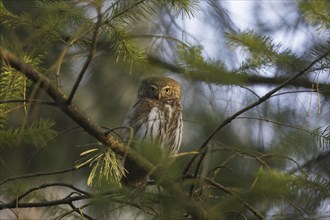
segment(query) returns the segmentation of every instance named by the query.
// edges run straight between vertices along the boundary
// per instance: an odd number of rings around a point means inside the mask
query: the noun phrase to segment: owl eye
[[[170,92],[170,88],[166,88],[164,89],[165,93],[169,93]]]

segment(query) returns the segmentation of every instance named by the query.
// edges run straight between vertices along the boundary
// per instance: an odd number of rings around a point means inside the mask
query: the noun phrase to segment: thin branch
[[[260,99],[260,96],[255,92],[251,89],[245,86],[239,86],[242,88],[247,90],[259,99]]]
[[[13,202],[8,203],[0,204],[0,210],[18,208],[28,208],[47,207],[68,204],[72,202],[77,201],[88,199],[90,199],[93,197],[90,195],[77,195],[79,196],[66,197],[62,199],[55,200],[42,202],[21,203],[16,203],[16,201],[15,199],[13,204]]]
[[[281,95],[290,94],[295,93],[293,94],[302,93],[316,93],[321,92],[311,88],[310,90],[306,90],[290,91],[279,93],[275,93],[277,94],[272,95],[272,97],[281,96]]]
[[[83,167],[75,168],[71,168],[63,170],[50,172],[40,172],[29,174],[27,174],[19,176],[11,177],[0,182],[0,186],[8,182],[16,180],[30,178],[44,176],[54,175],[61,174],[74,171],[82,168],[86,166],[81,166]]]
[[[86,61],[83,66],[81,70],[69,96],[67,100],[67,102],[69,105],[72,101],[75,94],[84,75],[87,69],[94,58],[96,54],[96,50],[98,37],[100,33],[100,29],[102,24],[102,16],[100,7],[98,5],[97,10],[98,16],[93,35],[92,42],[89,54]]]
[[[228,194],[233,196],[237,199],[244,204],[245,207],[257,217],[262,220],[266,218],[258,211],[258,210],[253,207],[248,203],[241,198],[234,192],[229,188],[222,185],[208,178],[205,178],[206,182],[207,182],[211,185],[219,189]]]
[[[72,210],[77,213],[81,216],[83,217],[83,219],[93,220],[95,219],[85,213],[83,212],[82,212],[81,208],[76,208],[78,207],[74,206],[72,202],[68,204],[70,205],[69,206],[73,209]]]
[[[267,100],[274,94],[281,89],[290,83],[304,74],[317,63],[324,58],[330,54],[330,50],[312,62],[305,68],[290,78],[286,80],[276,87],[267,93],[258,100],[247,106],[243,108],[224,120],[208,137],[199,148],[200,152],[204,150],[210,141],[214,136],[216,134],[224,127],[237,117],[243,113],[259,105]],[[200,156],[200,158],[197,164],[195,171],[194,176],[197,177],[201,165],[204,158],[206,154],[204,151]],[[195,160],[198,156],[198,154],[191,159],[186,167],[183,172],[183,175],[185,175],[189,172],[190,168]],[[194,184],[192,184],[190,192],[191,194],[194,190]]]
[[[17,208],[42,207],[51,206],[63,204],[67,204],[74,201],[89,198],[91,198],[91,194],[82,190],[77,188],[74,186],[70,184],[60,183],[52,183],[50,184],[44,184],[37,187],[32,188],[23,193],[15,198],[15,199],[8,203],[0,204],[0,210],[4,209]],[[63,199],[51,201],[49,202],[26,203],[19,203],[20,199],[21,200],[33,192],[38,190],[43,189],[50,187],[55,187],[53,186],[58,186],[67,187],[72,189],[77,192],[83,194],[75,197],[69,197],[69,196]]]
[[[0,101],[0,106],[1,104],[14,103],[24,103],[22,104],[28,103],[32,103],[41,104],[53,106],[57,105],[55,103],[55,102],[46,101],[38,100],[21,99],[20,99],[15,99],[11,100],[4,100]]]
[[[80,210],[85,207],[91,205],[89,204],[83,205],[82,207],[78,208],[73,205],[73,202],[83,200],[89,199],[100,196],[100,195],[105,196],[111,196],[115,195],[115,192],[106,192],[99,194],[92,194],[82,190],[70,184],[60,183],[53,183],[49,184],[44,184],[37,187],[32,188],[20,195],[15,199],[8,203],[0,204],[0,210],[6,209],[17,208],[45,207],[67,204],[73,209],[59,218],[61,218],[73,212],[77,212],[80,215],[88,219],[94,219]],[[51,201],[40,202],[24,203],[19,203],[20,199],[21,200],[33,192],[39,190],[54,186],[58,186],[67,187],[72,189],[76,192],[71,193],[67,196],[65,198]],[[142,206],[141,204],[133,202],[127,201],[123,201],[112,197],[112,201],[135,207],[142,210],[146,213],[155,216],[159,214],[151,207]],[[78,192],[81,195],[72,196]]]
[[[66,129],[65,130],[58,133],[50,139],[45,143],[41,146],[43,147],[46,147],[48,144],[49,143],[53,141],[60,136],[73,130],[80,128],[79,126],[76,126]]]
[[[136,7],[142,3],[146,1],[147,0],[142,0],[138,2],[137,2],[133,5],[131,7],[127,8],[124,10],[115,15],[109,19],[105,21],[105,24],[109,23],[113,20],[128,12],[129,11],[130,11],[135,7]],[[110,7],[111,9],[114,5],[113,3],[112,7],[111,5]]]
[[[242,116],[235,118],[235,120],[240,119],[245,119],[258,120],[267,122],[276,124],[281,125],[283,126],[292,128],[303,131],[310,134],[313,133],[307,129],[306,129],[302,127],[297,126],[290,124],[277,121],[272,120],[270,119],[254,117]]]
[[[258,120],[267,122],[277,124],[283,126],[292,128],[303,131],[304,132],[308,133],[308,134],[317,136],[321,138],[326,138],[328,137],[321,134],[315,134],[315,132],[313,131],[311,131],[303,127],[298,126],[290,124],[277,121],[276,121],[269,119],[254,117],[243,116],[235,118],[235,120],[238,119],[247,119]]]
[[[167,39],[178,43],[188,48],[192,47],[191,46],[185,42],[181,40],[179,40],[179,39],[169,35],[157,34],[132,34],[127,37],[129,38],[154,38]]]
[[[57,219],[55,220],[60,220],[74,212],[76,211],[74,210],[70,210],[56,217],[54,217],[54,220]],[[82,209],[87,207],[91,205],[91,203],[86,203],[88,204],[85,204],[79,207],[79,209]]]
[[[271,77],[273,78],[267,77],[254,75],[248,74],[250,75],[244,75],[245,78],[246,76],[246,82],[247,84],[256,85],[278,85],[290,79],[291,78],[283,77]],[[181,74],[186,74],[187,70],[187,69],[184,68],[174,64],[167,62],[156,56],[148,54],[147,57],[149,63],[162,68],[169,70],[169,71]],[[312,89],[312,86],[313,82],[308,80],[308,79],[303,78],[301,79],[296,79],[298,80],[288,82],[286,85],[291,86],[299,87],[308,88]],[[329,93],[323,92],[322,89],[327,87],[327,83],[318,83],[320,90],[321,93],[326,96],[329,96]],[[239,75],[241,74],[236,74]]]
[[[315,158],[308,160],[303,164],[299,167],[294,168],[289,171],[290,174],[292,174],[304,168],[306,169],[310,168],[313,164],[318,162],[328,157],[330,157],[330,150],[323,152],[317,155]]]
[[[140,202],[128,201],[121,200],[114,198],[111,199],[111,200],[117,203],[123,204],[129,206],[135,207],[135,208],[139,209],[147,214],[148,214],[155,217],[159,216],[159,214],[153,207],[147,206],[143,206]]]
[[[56,84],[59,89],[61,89],[60,84],[60,73],[61,67],[63,63],[64,58],[67,52],[75,42],[79,40],[79,38],[80,38],[87,33],[92,30],[92,27],[90,27],[79,35],[80,36],[75,37],[74,34],[66,43],[66,45],[62,52],[60,54],[58,60],[55,65],[56,65],[56,70],[55,74],[56,80]],[[79,29],[75,31],[75,33],[80,32],[80,29]]]
[[[296,169],[299,169],[304,176],[307,177],[308,177],[307,173],[303,170],[303,168],[296,160],[291,157],[283,155],[271,154],[266,154],[261,157],[264,157],[268,158],[271,157],[277,157],[284,158],[284,159],[292,161],[296,166]]]

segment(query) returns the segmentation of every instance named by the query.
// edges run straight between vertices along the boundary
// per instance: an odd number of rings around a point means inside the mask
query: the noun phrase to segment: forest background
[[[214,1],[174,0],[170,1],[136,0],[127,1],[93,0],[53,1],[40,0],[1,0],[0,5],[0,181],[0,219],[39,219],[47,218],[62,219],[117,219],[170,219],[179,218],[212,219],[329,219],[330,116],[330,2],[325,0],[295,1]],[[138,83],[142,78],[155,75],[172,77],[181,83],[184,117],[184,138],[179,156],[167,160],[160,153],[147,151],[140,155],[121,141],[120,127],[129,109],[135,102]],[[144,192],[134,192],[120,185],[119,179],[124,171],[120,161],[122,155],[127,155],[150,173],[153,180]]]

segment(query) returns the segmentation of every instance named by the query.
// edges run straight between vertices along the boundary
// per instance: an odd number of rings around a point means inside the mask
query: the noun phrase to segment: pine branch
[[[97,125],[94,121],[75,105],[67,102],[67,96],[56,87],[45,75],[40,73],[30,65],[26,64],[23,60],[17,57],[7,50],[0,47],[0,58],[3,62],[19,71],[35,83],[47,93],[55,102],[58,107],[68,116],[92,136],[106,146],[110,147],[114,152],[120,155],[124,155],[129,159],[133,161],[140,166],[140,168],[150,173],[152,171],[151,176],[156,180],[160,180],[160,184],[168,193],[172,195],[179,204],[195,219],[205,219],[208,213],[199,202],[194,201],[187,196],[179,185],[174,183],[171,179],[163,178],[165,172],[164,172],[159,168],[155,169],[154,165],[135,152],[135,150],[121,142],[116,138],[110,135],[104,135],[104,130],[101,126]],[[35,203],[36,207],[42,207],[46,204],[40,203]],[[28,207],[34,207],[32,204],[22,204]]]
[[[316,157],[306,161],[304,164],[300,166],[302,168],[309,169],[315,164],[316,164],[325,159],[328,157],[330,157],[330,150],[323,152],[317,155]],[[291,174],[294,174],[295,172],[300,171],[299,167],[297,167],[292,169],[288,172]]]
[[[224,120],[207,138],[199,148],[199,151],[202,152],[199,159],[194,173],[194,177],[196,178],[199,172],[200,167],[204,158],[206,154],[205,150],[207,146],[210,141],[214,136],[217,133],[224,127],[229,124],[233,120],[243,113],[255,107],[268,100],[274,94],[278,91],[286,86],[291,82],[303,75],[307,72],[317,63],[321,60],[328,56],[330,53],[330,51],[327,51],[326,53],[316,59],[312,62],[305,68],[290,78],[283,82],[278,86],[267,93],[258,100],[251,104],[243,108]],[[199,155],[195,155],[189,162],[183,172],[183,175],[185,175],[189,172],[190,168],[194,162],[195,160]],[[192,195],[195,187],[193,183],[190,190],[190,195]]]
[[[252,85],[278,85],[288,80],[290,79],[287,77],[275,77],[271,78],[262,76],[252,75],[250,74],[245,76],[246,83]],[[169,71],[181,74],[185,74],[187,70],[186,69],[174,64],[167,62],[163,60],[158,57],[151,55],[147,55],[148,60],[150,64],[169,70]],[[290,86],[301,87],[305,88],[312,89],[313,84],[316,84],[308,79],[302,78],[301,79],[297,79],[289,82],[285,85]],[[325,92],[321,89],[330,87],[329,86],[329,85],[325,83],[318,83],[318,85],[320,89],[320,93],[321,93],[326,96],[330,96],[329,92]]]
[[[243,203],[246,208],[250,211],[257,217],[262,220],[266,218],[258,211],[258,210],[253,207],[248,203],[241,198],[234,192],[229,188],[222,185],[216,182],[211,179],[207,178],[205,178],[206,182],[207,182],[211,185],[219,189],[228,194],[233,196],[241,202]]]

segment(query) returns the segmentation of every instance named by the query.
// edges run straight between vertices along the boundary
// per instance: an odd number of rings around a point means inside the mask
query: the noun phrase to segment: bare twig
[[[8,182],[16,180],[30,178],[44,176],[54,175],[61,174],[74,171],[82,168],[86,166],[81,166],[83,167],[75,168],[71,168],[63,170],[50,172],[40,172],[29,174],[27,174],[19,176],[11,177],[0,182],[0,186]]]
[[[251,93],[255,96],[258,98],[256,99],[260,99],[260,96],[255,92],[251,89],[245,86],[239,86],[244,89],[245,89]]]
[[[297,126],[290,124],[277,121],[272,120],[270,119],[254,117],[244,116],[245,117],[241,116],[236,118],[235,117],[235,121],[237,119],[245,119],[258,120],[267,122],[277,124],[283,126],[292,128],[303,131],[310,134],[313,132],[308,130],[302,127]]]
[[[15,200],[12,202],[8,203],[4,203],[0,204],[0,210],[18,208],[27,208],[46,207],[55,206],[59,205],[68,204],[75,201],[78,201],[92,198],[91,195],[80,195],[76,196],[68,197],[61,199],[55,200],[42,202],[20,203]]]
[[[321,138],[327,138],[327,136],[320,134],[315,134],[315,132],[307,129],[303,127],[290,124],[282,122],[276,121],[269,119],[264,118],[252,117],[244,116],[243,118],[242,116],[240,117],[235,118],[235,120],[238,119],[247,119],[258,120],[267,122],[276,124],[287,127],[292,128],[303,131],[304,132],[308,133],[308,134],[317,136]]]
[[[60,220],[64,218],[74,212],[76,211],[74,210],[72,210],[72,209],[64,213],[59,216],[55,217],[54,220],[57,219],[55,220]],[[79,207],[79,209],[82,209],[87,207],[91,205],[91,203],[86,203],[88,204],[85,204]],[[80,213],[79,214],[80,216]]]
[[[23,99],[14,99],[12,100],[4,100],[0,101],[0,104],[15,103],[23,103],[25,105],[27,103],[43,104],[46,105],[55,106],[55,102],[45,101],[39,100]]]
[[[0,204],[0,210],[6,209],[17,208],[43,207],[45,207],[68,204],[72,209],[72,210],[66,213],[60,217],[60,219],[69,214],[76,211],[79,215],[84,217],[88,219],[94,219],[88,215],[83,213],[81,209],[90,205],[91,204],[86,204],[78,208],[72,202],[89,199],[102,195],[103,196],[112,196],[116,195],[116,192],[107,192],[96,194],[95,195],[88,192],[82,190],[70,184],[60,183],[51,183],[49,184],[44,184],[37,187],[32,188],[28,190],[10,202],[6,203]],[[72,192],[67,196],[65,198],[51,201],[40,202],[22,203],[18,202],[33,192],[39,190],[55,186],[66,187],[70,188],[74,190],[74,192]],[[148,207],[138,203],[129,201],[124,201],[115,198],[111,198],[112,201],[132,206],[142,210],[146,213],[155,216],[159,214],[152,207]],[[73,196],[78,193],[79,195]]]
[[[64,204],[68,204],[71,202],[88,198],[91,198],[91,194],[82,190],[77,188],[74,186],[70,184],[60,183],[52,183],[50,184],[44,184],[37,187],[32,188],[28,190],[22,194],[16,197],[15,199],[8,203],[0,204],[0,210],[4,209],[17,208],[42,207],[44,207],[57,205]],[[73,197],[67,197],[63,199],[48,202],[26,203],[19,203],[20,199],[21,200],[33,192],[38,190],[43,189],[50,187],[55,187],[53,186],[58,186],[67,187],[72,189],[77,192],[81,193],[82,195],[77,196]]]
[[[205,178],[206,182],[215,187],[230,195],[234,196],[237,199],[244,204],[245,207],[257,217],[262,220],[266,218],[258,211],[258,210],[253,207],[248,203],[241,198],[234,192],[229,188],[222,185],[216,182],[211,179],[207,178]]]
[[[73,211],[77,213],[81,216],[83,217],[83,219],[93,220],[95,219],[85,213],[83,212],[82,212],[81,208],[78,208],[75,206],[74,205],[71,201],[68,205],[72,208]]]
[[[63,63],[64,58],[67,52],[75,42],[79,40],[79,38],[80,38],[87,33],[92,30],[93,27],[91,27],[80,33],[78,32],[82,31],[79,29],[75,32],[71,38],[66,42],[66,45],[62,52],[60,54],[58,60],[55,65],[56,65],[56,70],[55,74],[56,80],[56,84],[59,89],[61,89],[60,84],[60,73],[61,67]],[[79,36],[73,36],[78,33]]]
[[[281,95],[290,94],[305,93],[316,93],[321,92],[314,89],[310,88],[312,89],[306,90],[302,90],[292,91],[288,91],[280,93],[273,94],[272,97],[281,96]]]
[[[93,34],[92,42],[89,54],[86,61],[83,66],[81,70],[69,96],[67,100],[68,105],[69,104],[71,103],[74,96],[85,73],[90,64],[94,58],[95,57],[97,44],[98,37],[100,33],[100,28],[102,24],[102,17],[101,10],[99,6],[97,6],[97,11],[98,15],[97,20]]]

